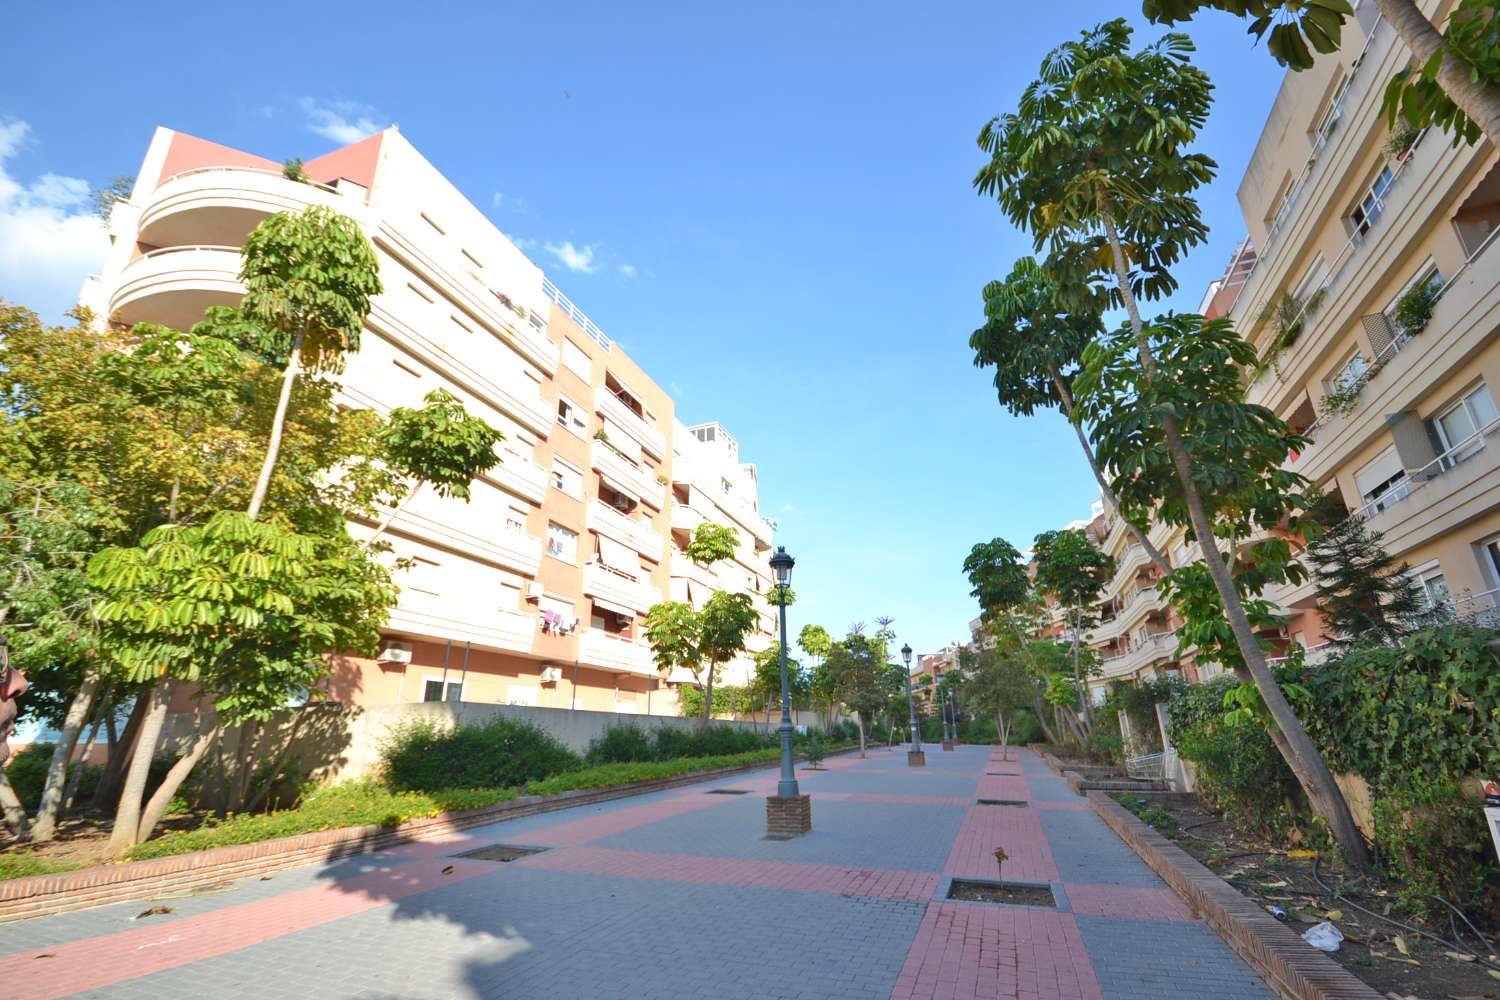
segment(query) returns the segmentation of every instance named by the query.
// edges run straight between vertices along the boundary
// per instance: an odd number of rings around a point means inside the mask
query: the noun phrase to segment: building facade
[[[1380,112],[1386,82],[1410,60],[1408,51],[1371,2],[1362,2],[1337,54],[1320,56],[1312,70],[1287,73],[1237,193],[1248,235],[1203,298],[1205,316],[1227,316],[1263,359],[1247,393],[1249,401],[1267,406],[1311,441],[1285,463],[1380,531],[1386,550],[1408,564],[1431,602],[1461,617],[1500,620],[1500,250],[1500,167],[1492,142],[1456,146],[1443,134],[1390,133]],[[1178,673],[1194,681],[1220,672],[1177,652],[1177,619],[1154,590],[1159,573],[1117,516],[1100,513],[1085,529],[1117,563],[1096,624],[1086,636],[1103,660],[1102,676],[1089,682],[1097,700],[1108,683]],[[1327,641],[1311,581],[1267,594],[1286,616],[1287,626],[1264,634],[1277,654],[1297,642],[1314,663]],[[1176,566],[1197,558],[1180,531],[1156,524],[1148,537]],[[1431,306],[1424,323],[1411,325],[1412,304],[1423,299]],[[1054,610],[1052,631],[1060,634],[1061,610]]]
[[[676,715],[676,687],[692,677],[659,675],[639,624],[646,609],[671,595],[707,599],[678,581],[752,592],[764,612],[772,529],[760,516],[754,467],[739,464],[736,445],[716,423],[685,429],[670,397],[393,127],[304,164],[305,180],[289,178],[277,162],[170,130],[156,130],[129,200],[115,205],[105,272],[87,281],[81,299],[98,316],[125,326],[148,321],[188,330],[210,306],[238,303],[240,248],[252,228],[271,214],[323,204],[357,221],[376,249],[384,291],[373,300],[361,345],[340,377],[342,405],[377,410],[416,405],[432,390],[444,389],[504,434],[498,464],[475,483],[469,503],[419,491],[399,509],[383,539],[411,568],[396,573],[401,590],[377,658],[335,657],[327,694],[358,705],[447,700]],[[690,525],[706,520],[736,526],[743,541],[732,570],[706,574],[679,558]],[[770,619],[763,612],[752,649],[770,642]],[[354,522],[356,538],[373,535],[375,523]],[[733,444],[726,457],[716,439]]]

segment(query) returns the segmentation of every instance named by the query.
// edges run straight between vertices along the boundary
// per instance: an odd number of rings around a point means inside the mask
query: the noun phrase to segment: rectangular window
[[[565,462],[555,459],[551,471],[551,483],[552,487],[576,499],[583,499],[583,475],[581,471]]]
[[[1410,491],[1409,479],[1396,450],[1393,446],[1355,473],[1355,482],[1364,503],[1365,514],[1371,517],[1409,495]]]
[[[559,425],[581,436],[586,436],[587,426],[587,416],[585,411],[576,404],[566,398],[560,397],[558,404],[558,412],[557,421]]]
[[[1441,609],[1447,607],[1451,604],[1451,599],[1444,575],[1441,570],[1431,570],[1418,574],[1419,581],[1425,602],[1429,609]]]
[[[546,553],[563,561],[576,564],[577,558],[577,533],[554,522],[549,522]]]
[[[1487,386],[1481,384],[1469,393],[1459,402],[1435,419],[1433,425],[1445,452],[1443,468],[1451,468],[1483,448],[1484,443],[1480,435],[1500,417]]]
[[[569,339],[565,338],[563,342],[562,353],[562,362],[567,368],[586,382],[590,382],[592,378],[592,361],[584,350]]]
[[[1350,217],[1351,228],[1357,237],[1364,236],[1378,219],[1384,208],[1384,198],[1393,181],[1393,174],[1389,167],[1383,167],[1372,184],[1368,192],[1356,207]]]
[[[446,694],[444,689],[445,683],[442,678],[425,680],[422,701],[427,702],[435,702],[446,701],[452,703],[461,702],[463,683],[457,680],[446,681]]]
[[[1327,382],[1327,386],[1330,391],[1334,391],[1346,389],[1358,384],[1365,374],[1368,367],[1368,363],[1360,351],[1356,351],[1338,370]]]

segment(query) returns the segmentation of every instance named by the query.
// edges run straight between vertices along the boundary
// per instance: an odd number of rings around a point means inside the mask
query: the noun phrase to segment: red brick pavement
[[[890,1000],[969,1000],[1009,998],[1020,1000],[1101,1000],[1101,992],[1074,918],[1071,914],[1019,908],[1004,908],[935,902],[928,907]]]
[[[943,870],[948,875],[994,879],[1001,876],[1008,880],[1039,881],[1060,881],[1059,874],[1038,815],[1028,808],[989,806],[973,806],[968,809]],[[999,872],[994,853],[997,846],[1003,848],[1008,856]]]
[[[1123,917],[1138,920],[1152,920],[1176,922],[1193,922],[1195,918],[1177,892],[1165,887],[1151,887],[1064,883],[1064,890],[1073,913],[1088,916]]]

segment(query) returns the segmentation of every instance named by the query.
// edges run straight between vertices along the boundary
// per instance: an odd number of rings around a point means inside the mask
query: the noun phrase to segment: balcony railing
[[[1450,599],[1449,605],[1458,620],[1486,628],[1500,628],[1500,587],[1476,594],[1462,596]]]
[[[589,526],[595,530],[602,532],[656,561],[660,561],[665,540],[656,534],[649,525],[634,520],[600,500],[595,499],[589,503]]]
[[[1430,482],[1479,454],[1487,447],[1490,436],[1500,430],[1500,418],[1485,425],[1417,470],[1409,473],[1398,479],[1380,495],[1368,501],[1356,510],[1358,514],[1367,519],[1383,512],[1401,503]]]
[[[612,350],[612,341],[547,277],[543,276],[543,291],[555,304],[603,348],[607,351]]]
[[[650,649],[643,643],[612,635],[599,628],[589,628],[581,634],[579,641],[579,659],[582,664],[602,669],[648,676],[659,676]]]
[[[515,612],[496,610],[478,619],[457,618],[433,612],[409,602],[404,593],[402,599],[390,612],[384,631],[440,640],[452,640],[456,642],[472,642],[477,646],[517,652],[529,652],[532,648],[534,628],[533,617]]]
[[[665,456],[665,437],[642,417],[618,398],[607,387],[601,386],[596,391],[595,403],[597,412],[615,424],[657,459]]]
[[[607,566],[597,563],[590,563],[584,569],[583,592],[587,595],[615,602],[641,613],[646,612],[653,605],[661,602],[662,596],[660,590]]]
[[[592,445],[592,463],[595,470],[627,488],[625,492],[659,510],[663,502],[664,485],[658,483],[651,474],[619,453],[608,443],[597,439]]]
[[[1158,659],[1170,658],[1175,653],[1178,638],[1175,633],[1170,631],[1150,635],[1135,644],[1128,650],[1101,659],[1105,677],[1119,676],[1130,673]]]

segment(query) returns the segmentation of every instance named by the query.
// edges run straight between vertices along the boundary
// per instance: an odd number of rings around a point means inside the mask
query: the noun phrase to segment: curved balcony
[[[625,545],[656,562],[660,562],[663,557],[664,538],[656,534],[649,524],[634,520],[598,499],[590,501],[588,509],[588,527]]]
[[[663,601],[660,589],[638,581],[596,563],[590,563],[584,568],[583,593],[588,596],[600,598],[632,609],[640,613],[648,611],[650,607]]]
[[[212,306],[237,304],[245,292],[238,276],[242,258],[238,246],[220,245],[183,245],[152,250],[131,261],[121,271],[118,282],[108,297],[108,310],[111,318],[130,325],[142,322],[157,323],[185,331],[203,318],[204,311]]]
[[[579,660],[582,665],[616,672],[655,677],[659,676],[649,648],[642,643],[613,636],[598,628],[590,628],[581,634],[579,641]]]
[[[1172,660],[1176,653],[1178,638],[1174,632],[1163,632],[1151,636],[1128,651],[1104,659],[1102,663],[1103,677],[1109,679],[1132,675],[1144,668]]]
[[[592,466],[612,488],[637,499],[656,509],[660,509],[663,503],[664,487],[648,472],[619,453],[607,443],[595,439],[591,447]]]
[[[300,183],[286,178],[280,171],[264,168],[217,166],[185,170],[162,181],[145,199],[139,222],[139,240],[145,244],[164,247],[206,243],[239,246],[262,219],[279,212],[300,210],[313,203],[336,206],[347,215],[354,206],[333,187],[315,182]]]

